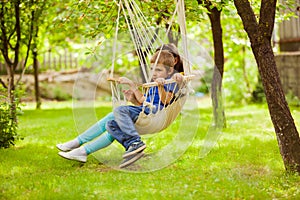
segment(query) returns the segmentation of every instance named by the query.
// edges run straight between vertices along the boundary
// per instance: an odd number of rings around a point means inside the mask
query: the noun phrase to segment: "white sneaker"
[[[84,164],[87,160],[87,155],[84,148],[77,148],[69,152],[61,152],[57,153],[62,157],[70,160],[75,160],[80,162],[84,162]]]
[[[80,146],[78,140],[76,139],[74,139],[72,140],[62,144],[57,144],[56,147],[61,151],[65,152],[70,151],[74,149],[79,147]]]
[[[57,144],[56,147],[61,151],[66,152],[72,150],[71,148],[64,146],[64,144]]]

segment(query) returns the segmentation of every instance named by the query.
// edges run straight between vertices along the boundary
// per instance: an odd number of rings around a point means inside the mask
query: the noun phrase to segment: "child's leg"
[[[111,144],[114,140],[114,138],[107,132],[103,134],[98,138],[94,141],[84,146],[82,146],[78,148],[76,148],[68,152],[59,152],[59,155],[64,158],[71,160],[74,160],[82,162],[86,162],[87,160],[87,156],[92,153],[96,151],[106,147]]]
[[[62,144],[58,144],[56,145],[59,150],[64,151],[69,151],[78,147],[85,143],[90,141],[102,134],[102,133],[106,131],[106,122],[110,120],[114,119],[114,117],[113,113],[110,113],[96,123],[83,133],[74,139],[69,141]]]
[[[122,131],[115,120],[112,120],[107,122],[107,130],[112,136],[113,137],[127,150],[132,142],[139,141],[140,141],[140,137],[139,135],[135,136],[132,136],[127,134]]]
[[[141,139],[135,128],[134,123],[136,120],[142,108],[137,106],[120,106],[114,110],[114,112],[115,120],[108,121],[107,124],[107,129],[110,134],[119,142],[124,146],[126,150],[127,150],[132,143],[141,141]]]
[[[107,133],[102,134],[100,137],[85,145],[84,146],[87,155],[88,155],[96,151],[106,147],[110,145],[114,140],[113,136],[110,134],[106,132]]]
[[[83,133],[78,136],[77,138],[79,142],[80,146],[81,145],[92,140],[100,135],[104,132],[106,131],[106,125],[107,121],[113,120],[114,118],[114,116],[112,112],[108,114],[103,118],[96,123]]]

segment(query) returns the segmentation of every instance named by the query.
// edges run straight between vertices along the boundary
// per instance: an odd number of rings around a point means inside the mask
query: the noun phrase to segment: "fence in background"
[[[73,69],[77,69],[79,66],[78,57],[73,53],[66,50],[61,54],[54,53],[49,50],[49,51],[45,53],[39,57],[39,70],[40,72],[47,71],[60,71]],[[7,74],[5,64],[2,62],[0,62],[0,75]],[[20,73],[22,71],[22,67],[25,60],[21,60],[18,65],[16,69],[16,73]],[[33,71],[33,67],[29,65],[27,70],[26,68],[26,73],[32,73]]]
[[[279,39],[280,50],[281,52],[290,51],[300,51],[300,0],[296,0],[295,2],[295,6],[282,12],[289,12],[294,11],[296,16],[297,17],[292,17],[288,20],[284,20],[280,23],[279,24],[279,33],[280,41]],[[281,0],[282,3],[286,0]]]
[[[291,52],[287,53],[281,53],[275,56],[275,58],[277,66],[280,76],[284,92],[287,94],[288,92],[292,92],[293,94],[294,95],[300,98],[300,52]]]

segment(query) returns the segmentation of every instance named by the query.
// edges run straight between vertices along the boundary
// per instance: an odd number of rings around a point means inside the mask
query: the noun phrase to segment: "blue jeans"
[[[136,130],[134,124],[143,108],[142,106],[120,106],[115,109],[114,108],[114,113],[115,119],[107,122],[106,127],[107,131],[121,144],[125,147],[126,151],[132,143],[141,141],[141,137],[140,136]],[[146,108],[145,113],[147,114],[150,112]]]

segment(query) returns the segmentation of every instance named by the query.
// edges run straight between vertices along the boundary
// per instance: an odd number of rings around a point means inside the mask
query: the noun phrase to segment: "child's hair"
[[[169,51],[174,57],[178,59],[176,65],[175,63],[174,69],[178,72],[184,72],[183,65],[183,63],[180,56],[177,48],[173,43],[168,43],[170,44],[164,44],[156,49],[156,51],[159,51],[160,49]]]
[[[175,60],[174,56],[170,52],[166,50],[161,50],[163,51],[159,51],[155,52],[155,53],[150,60],[150,63],[155,63],[158,58],[157,64],[163,64],[165,67],[174,67],[175,61]],[[168,68],[166,69],[170,70]]]

